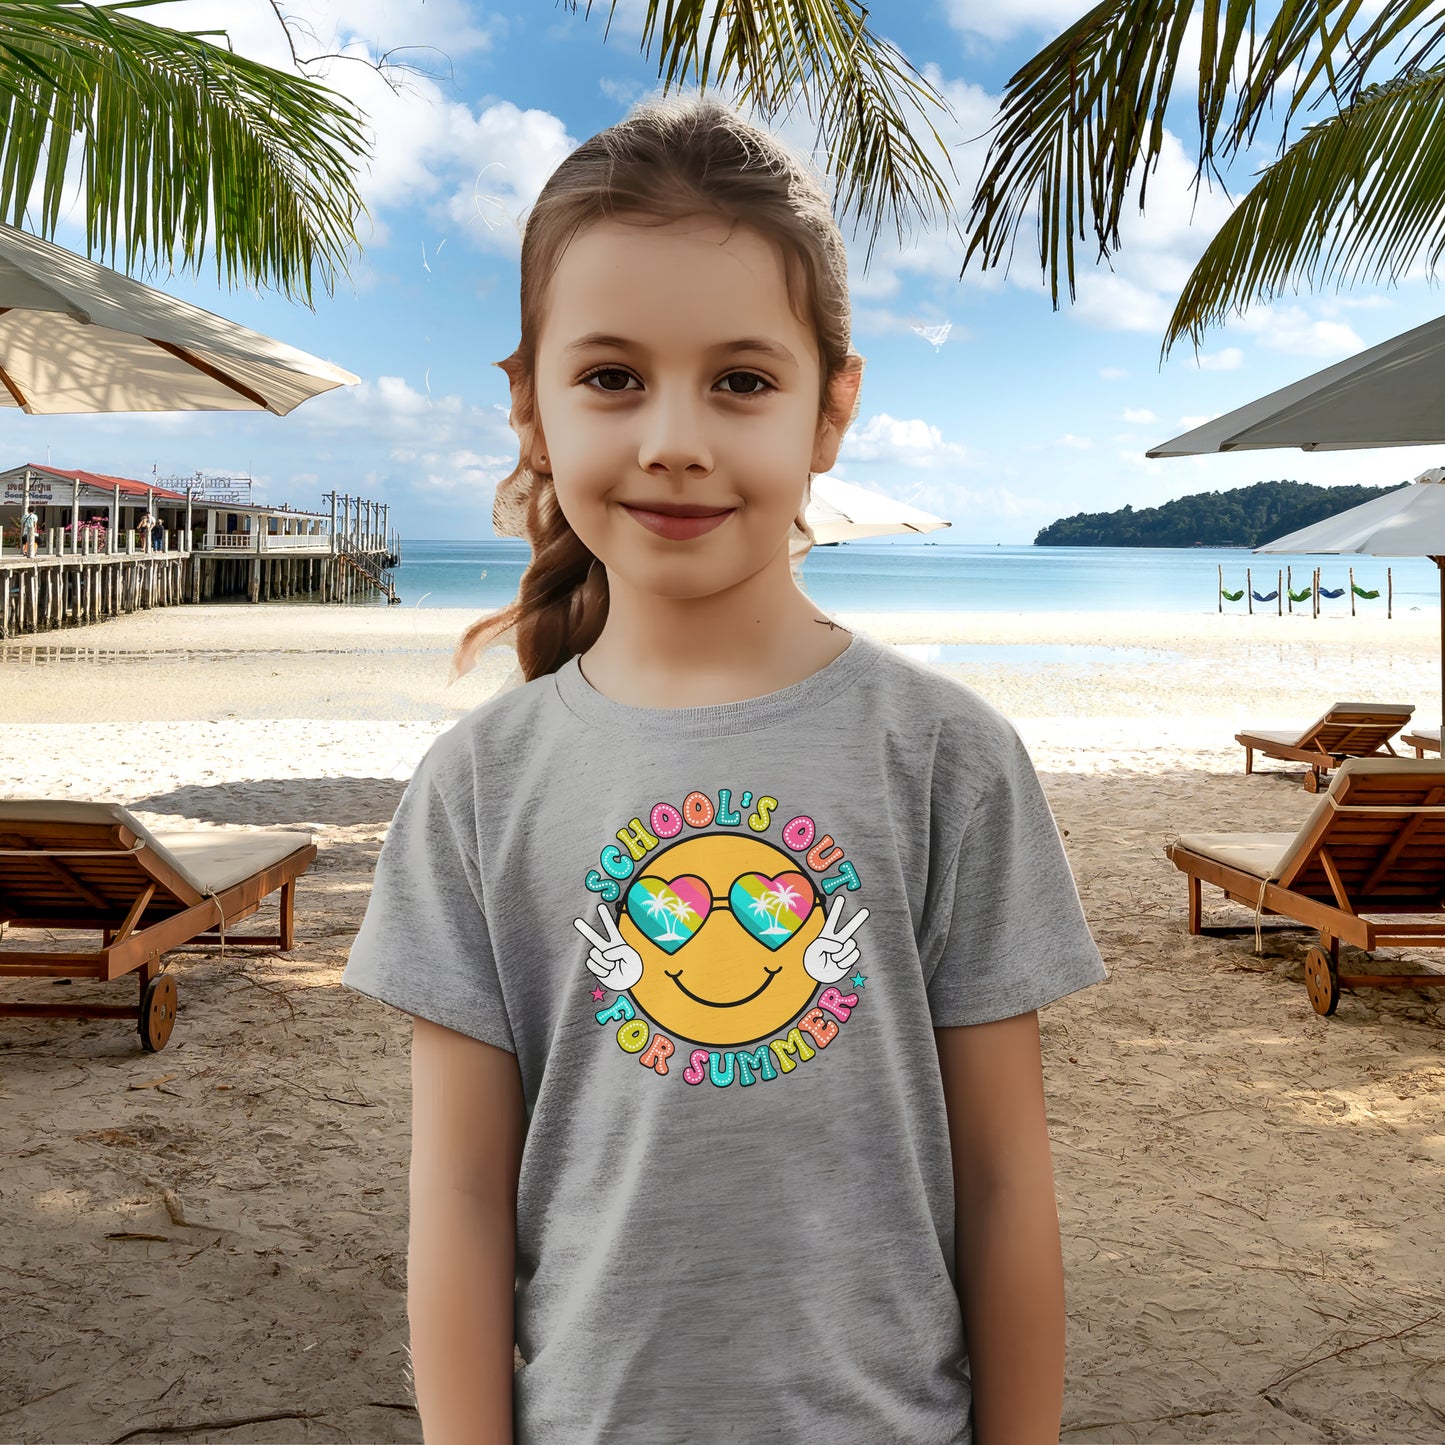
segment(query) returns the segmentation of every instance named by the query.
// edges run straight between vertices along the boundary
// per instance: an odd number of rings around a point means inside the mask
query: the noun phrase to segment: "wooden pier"
[[[188,505],[184,525],[163,534],[159,550],[143,550],[132,533],[125,534],[125,550],[108,550],[110,538],[80,529],[51,528],[36,542],[40,555],[26,558],[9,547],[0,552],[0,640],[92,622],[142,609],[243,597],[254,603],[308,596],[323,602],[360,602],[382,597],[399,602],[390,573],[399,560],[399,542],[383,528],[381,507],[332,495],[331,527],[322,516],[285,511],[273,513],[277,530],[256,526],[230,532],[192,530]]]

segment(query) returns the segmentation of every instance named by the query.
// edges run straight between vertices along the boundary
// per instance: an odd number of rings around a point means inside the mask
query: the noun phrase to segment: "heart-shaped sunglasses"
[[[818,904],[813,884],[802,873],[787,871],[771,877],[755,871],[742,873],[732,882],[725,896],[712,895],[710,883],[695,875],[684,874],[668,879],[646,874],[633,882],[627,890],[623,907],[636,926],[652,942],[671,956],[693,939],[714,911],[728,911],[752,938],[774,952],[793,938]]]

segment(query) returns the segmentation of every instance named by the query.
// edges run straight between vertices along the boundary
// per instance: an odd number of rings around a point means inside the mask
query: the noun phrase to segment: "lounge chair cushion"
[[[313,842],[311,833],[297,830],[225,829],[152,833],[125,807],[113,803],[56,799],[0,799],[0,831],[7,821],[17,825],[29,821],[71,823],[79,825],[102,826],[118,823],[130,830],[200,894],[221,891]]]
[[[1182,834],[1177,841],[1179,846],[1209,859],[1241,870],[1261,879],[1275,876],[1278,864],[1297,836],[1293,833],[1234,833],[1204,834]]]
[[[1304,734],[1302,730],[1269,730],[1256,728],[1243,730],[1239,736],[1279,743],[1288,746],[1298,746]]]
[[[164,832],[152,835],[176,868],[203,892],[219,892],[278,862],[311,843],[313,835],[300,831],[251,829],[240,831],[214,829],[194,832]]]
[[[1445,761],[1394,757],[1351,757],[1334,772],[1329,788],[1322,793],[1296,833],[1237,833],[1181,835],[1177,842],[1188,850],[1261,878],[1279,879],[1286,876],[1302,854],[1310,851],[1308,842],[1315,824],[1334,807],[1333,802],[1347,791],[1350,780],[1365,776],[1388,776],[1392,774],[1415,777],[1437,773],[1445,785]]]

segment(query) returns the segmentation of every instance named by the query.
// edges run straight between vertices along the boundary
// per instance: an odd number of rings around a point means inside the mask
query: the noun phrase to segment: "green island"
[[[1058,520],[1039,531],[1034,540],[1035,546],[1179,547],[1256,547],[1410,483],[1383,487],[1362,485],[1326,486],[1277,479],[1230,490],[1192,494],[1155,507],[1136,510],[1131,506],[1107,513],[1080,513]]]

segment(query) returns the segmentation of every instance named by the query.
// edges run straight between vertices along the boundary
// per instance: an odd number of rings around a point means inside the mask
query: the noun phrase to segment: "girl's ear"
[[[815,473],[827,472],[836,461],[843,436],[858,413],[864,358],[851,353],[844,368],[833,376],[828,385],[826,409],[820,423],[810,468]]]
[[[536,414],[534,387],[522,383],[520,372],[511,367],[504,366],[509,379],[510,405],[508,421],[522,446],[522,462],[535,474],[546,474],[549,470],[546,441],[540,418]]]

